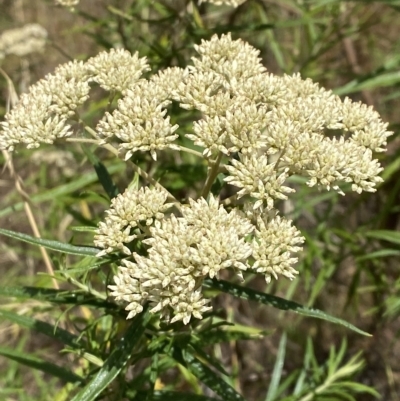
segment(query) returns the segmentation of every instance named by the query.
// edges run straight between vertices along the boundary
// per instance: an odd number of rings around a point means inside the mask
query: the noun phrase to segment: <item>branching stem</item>
[[[202,197],[205,198],[207,197],[216,178],[219,172],[219,166],[223,156],[223,152],[219,152],[219,153],[213,165],[209,170],[209,172],[205,183],[201,194]]]

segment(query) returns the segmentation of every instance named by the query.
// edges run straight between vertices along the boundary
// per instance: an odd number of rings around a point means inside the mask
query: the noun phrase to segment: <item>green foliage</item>
[[[379,337],[379,328],[390,332],[392,346],[398,334],[392,324],[400,313],[400,284],[398,263],[400,238],[398,231],[400,154],[398,149],[400,81],[400,42],[393,32],[399,29],[400,2],[387,0],[379,2],[328,0],[270,2],[250,0],[236,9],[189,1],[160,1],[140,0],[99,2],[91,8],[83,3],[70,15],[74,28],[64,27],[63,36],[52,38],[55,48],[59,47],[71,58],[92,56],[100,49],[120,46],[147,57],[155,70],[171,66],[184,66],[193,54],[193,44],[216,33],[231,32],[257,46],[269,70],[280,73],[298,72],[322,83],[340,95],[350,95],[357,99],[373,99],[375,106],[394,124],[387,167],[382,176],[386,179],[376,194],[355,198],[348,194],[344,200],[334,192],[321,193],[292,181],[298,191],[294,204],[285,204],[289,217],[298,221],[306,238],[306,249],[298,267],[299,278],[291,283],[281,281],[269,286],[250,276],[240,285],[222,280],[207,280],[206,285],[208,293],[218,296],[215,310],[187,327],[178,322],[167,325],[145,311],[127,323],[125,308],[108,297],[107,288],[116,269],[117,257],[95,258],[98,249],[92,246],[93,231],[112,198],[139,179],[132,167],[94,148],[71,144],[75,173],[71,178],[59,171],[54,177],[47,168],[31,167],[31,151],[22,151],[14,160],[24,179],[25,191],[33,195],[21,200],[20,194],[8,189],[2,196],[0,233],[5,240],[0,251],[11,256],[2,272],[0,321],[2,328],[11,332],[0,347],[1,363],[0,398],[24,400],[192,400],[196,401],[225,400],[305,401],[318,400],[371,400],[380,395],[362,379],[368,363],[361,355],[363,335],[372,334]],[[207,167],[189,155],[183,156],[178,170],[174,160],[165,156],[157,170],[150,159],[140,155],[135,163],[153,174],[178,199],[186,196],[186,190],[206,177]],[[42,222],[42,239],[21,232],[29,232],[23,212],[27,200]],[[383,373],[372,384],[395,397],[400,390],[391,385]],[[87,122],[97,122],[102,104],[100,100],[81,113]],[[44,274],[39,246],[49,249],[55,271]],[[191,118],[190,112],[174,109],[174,118],[184,121]],[[242,375],[250,371],[264,379],[254,384]],[[70,42],[82,40],[82,48],[59,46],[65,39]],[[221,187],[218,176],[212,192],[219,192]],[[60,234],[58,229],[65,218],[67,230]],[[382,29],[390,31],[385,41],[380,39]],[[276,328],[283,328],[282,336],[272,336]],[[51,58],[60,62],[56,50],[51,50]],[[50,288],[55,277],[62,288]],[[352,346],[348,348],[343,335],[348,335]],[[39,65],[34,58],[32,67],[36,73]],[[62,17],[69,11],[56,9]],[[25,367],[30,367],[28,384]],[[361,57],[356,62],[349,53]],[[27,383],[33,390],[26,394]]]

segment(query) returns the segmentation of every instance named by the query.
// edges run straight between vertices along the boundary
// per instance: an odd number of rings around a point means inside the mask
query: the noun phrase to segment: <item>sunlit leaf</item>
[[[268,294],[257,291],[221,280],[212,279],[208,279],[204,281],[204,286],[230,294],[236,297],[261,303],[272,306],[278,309],[291,311],[304,316],[316,318],[328,321],[337,324],[342,325],[360,334],[368,336],[371,335],[359,329],[353,325],[343,320],[330,315],[317,309],[309,308],[305,307],[298,303]]]

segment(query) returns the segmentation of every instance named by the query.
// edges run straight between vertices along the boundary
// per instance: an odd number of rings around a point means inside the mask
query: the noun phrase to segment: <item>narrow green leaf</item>
[[[382,240],[393,243],[398,244],[400,244],[400,232],[396,231],[388,230],[371,230],[364,233],[362,234],[366,236],[367,237]]]
[[[95,233],[97,229],[97,227],[95,226],[73,226],[68,228],[69,230],[77,232],[84,232]]]
[[[340,88],[333,90],[338,95],[344,95],[364,90],[370,90],[379,87],[393,86],[400,82],[400,74],[399,70],[394,72],[388,72],[370,77],[366,79],[357,79],[352,81],[345,85]]]
[[[36,238],[29,235],[8,230],[0,228],[0,234],[25,242],[32,244],[41,246],[45,248],[64,253],[69,254],[85,256],[94,256],[101,250],[93,247],[81,246],[77,246],[53,240],[49,240],[40,238]]]
[[[199,344],[203,346],[209,345],[213,345],[226,342],[242,340],[253,340],[260,339],[270,334],[270,332],[255,329],[254,332],[247,331],[235,330],[235,326],[231,327],[233,328],[227,327],[229,328],[208,330],[196,334]]]
[[[64,368],[54,364],[46,361],[40,358],[30,355],[25,352],[17,351],[4,347],[0,347],[0,355],[1,355],[17,362],[35,369],[42,371],[51,375],[59,378],[65,382],[83,382],[83,378],[68,370]]]
[[[208,397],[203,395],[199,395],[191,393],[184,393],[172,391],[155,391],[151,400],[154,401],[210,401],[220,401],[219,399]]]
[[[78,262],[72,265],[71,265],[66,269],[65,270],[68,274],[73,273],[83,273],[88,272],[88,271],[99,267],[104,264],[112,262],[110,261],[112,260],[105,258],[99,258],[91,256],[86,256],[78,261]]]
[[[382,178],[385,182],[387,181],[393,176],[399,172],[400,168],[400,158],[398,157],[397,157],[387,165],[381,174]]]
[[[160,363],[159,352],[158,354],[157,352],[152,355],[151,362],[150,370],[148,378],[147,384],[149,387],[149,391],[147,395],[146,400],[151,400],[156,384],[157,379],[159,374],[159,369]]]
[[[45,192],[35,195],[30,198],[30,202],[34,204],[38,204],[42,202],[51,201],[65,195],[70,194],[91,184],[97,181],[98,178],[96,173],[88,173],[81,176],[76,180],[64,185],[55,188]],[[22,210],[24,206],[24,202],[20,202],[8,207],[7,207],[0,211],[0,217],[3,217],[18,211]],[[111,174],[122,171],[126,168],[126,164],[122,162],[118,164],[114,162],[114,164],[108,168],[108,172]]]
[[[141,338],[150,319],[150,315],[148,311],[144,311],[133,320],[127,331],[113,351],[102,367],[85,387],[75,395],[71,401],[90,401],[95,400],[98,395],[115,379],[125,366],[131,355],[134,348]]]
[[[63,329],[50,324],[30,317],[18,315],[19,314],[9,311],[0,309],[0,316],[17,324],[20,326],[30,329],[35,330],[60,341],[64,344],[76,348],[78,343],[78,337]]]
[[[90,294],[80,291],[70,291],[36,287],[0,287],[0,296],[9,297],[15,297],[21,299],[34,299],[59,304],[66,304],[83,305],[114,310],[118,310],[119,308],[116,304],[97,298]]]
[[[229,376],[229,374],[225,369],[220,361],[211,354],[204,351],[201,347],[196,344],[196,341],[191,341],[191,346],[196,353],[196,356],[208,366],[215,368],[215,369],[221,373],[226,376]]]
[[[212,370],[194,356],[186,349],[182,349],[175,347],[173,351],[173,356],[177,361],[188,369],[192,374],[220,396],[221,396],[224,401],[245,401],[243,397],[239,393]]]
[[[358,262],[366,260],[376,259],[381,258],[393,256],[399,256],[400,254],[400,250],[388,249],[380,249],[382,250],[375,251],[356,258],[357,263]]]
[[[208,279],[203,282],[206,287],[228,293],[236,297],[272,306],[278,309],[285,310],[289,310],[304,316],[316,318],[328,321],[333,323],[342,325],[362,335],[371,336],[370,334],[363,331],[351,324],[341,319],[329,315],[317,309],[309,308],[302,306],[301,304],[278,297],[260,292],[221,280],[212,279]]]
[[[117,187],[114,183],[110,174],[105,166],[99,159],[90,149],[88,146],[82,145],[82,148],[89,160],[93,166],[100,182],[108,196],[111,199],[118,195],[119,192]]]
[[[278,394],[278,389],[282,374],[283,367],[284,363],[286,348],[287,336],[285,331],[282,336],[280,341],[277,355],[270,383],[265,401],[271,401],[275,400]]]

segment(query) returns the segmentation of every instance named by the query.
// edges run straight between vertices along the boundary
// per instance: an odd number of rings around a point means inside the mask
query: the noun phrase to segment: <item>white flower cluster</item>
[[[187,324],[193,316],[200,319],[209,308],[201,290],[203,279],[217,277],[223,269],[231,269],[239,275],[248,270],[263,274],[268,282],[280,275],[293,279],[297,273],[293,267],[298,259],[292,255],[300,250],[304,239],[292,223],[277,215],[275,202],[286,198],[295,191],[285,183],[291,175],[308,176],[308,186],[318,185],[341,192],[339,184],[350,183],[354,192],[375,191],[382,168],[372,152],[384,152],[388,136],[392,134],[373,108],[337,96],[298,74],[280,77],[268,73],[262,64],[257,50],[242,40],[233,40],[229,33],[194,46],[198,54],[186,69],[169,68],[146,79],[141,75],[150,70],[146,60],[121,49],[104,52],[86,62],[67,63],[32,87],[1,124],[0,148],[11,150],[21,142],[32,148],[72,134],[70,118],[75,118],[76,110],[88,97],[91,84],[96,83],[106,90],[121,93],[115,109],[106,113],[97,125],[96,134],[100,145],[115,146],[127,161],[136,151],[147,152],[156,160],[157,152],[166,149],[195,151],[182,146],[177,133],[178,125],[171,123],[167,108],[174,100],[184,109],[197,111],[186,114],[196,116],[192,129],[186,128],[181,134],[203,149],[203,156],[209,168],[202,195],[207,196],[213,180],[219,172],[225,173],[225,182],[237,188],[242,205],[226,210],[215,198],[188,200],[186,204],[173,203],[180,212],[164,214],[173,205],[167,202],[168,192],[157,188],[130,189],[113,199],[104,221],[99,223],[94,242],[101,250],[98,257],[117,251],[127,256],[110,287],[116,299],[128,302],[129,318],[140,312],[145,302],[151,302],[153,310],[173,322],[180,320]]]
[[[226,167],[230,174],[225,181],[242,189],[238,195],[248,194],[261,201],[256,203],[256,208],[264,203],[272,209],[274,198],[284,199],[291,190],[282,184],[289,175],[298,174],[309,176],[308,186],[320,185],[340,191],[338,184],[342,182],[350,182],[354,191],[375,191],[375,185],[383,180],[378,175],[382,170],[378,161],[373,158],[373,152],[383,152],[388,137],[391,133],[376,111],[360,103],[356,103],[347,98],[343,101],[331,92],[321,88],[310,80],[304,80],[298,75],[278,77],[267,73],[258,56],[260,52],[241,40],[232,40],[230,35],[223,35],[204,42],[195,48],[201,57],[193,59],[194,66],[188,68],[188,72],[174,93],[183,108],[200,110],[203,114],[202,119],[194,123],[193,132],[185,135],[204,149],[204,156],[211,157],[220,151],[228,156],[239,151],[240,161],[232,160],[232,166]],[[328,134],[341,129],[346,134],[338,139]]]
[[[108,52],[102,52],[97,56],[90,59],[85,63],[81,61],[74,61],[59,66],[54,73],[48,75],[30,88],[29,93],[22,95],[20,100],[17,104],[5,117],[5,121],[0,123],[0,149],[12,151],[17,143],[25,143],[28,148],[36,148],[42,143],[52,144],[57,138],[62,138],[73,134],[71,127],[71,118],[76,119],[76,109],[89,98],[90,82],[96,82],[106,90],[127,91],[135,85],[143,72],[149,69],[145,58],[139,58],[137,54],[132,55],[124,50],[112,50]]]
[[[216,5],[227,5],[233,7],[237,7],[245,2],[247,0],[200,0],[200,4],[202,2],[207,2],[212,3]]]
[[[159,189],[150,189],[146,187],[139,190],[128,189],[123,193],[112,199],[111,206],[107,212],[107,216],[104,222],[100,222],[94,241],[95,245],[104,249],[96,256],[100,256],[119,250],[130,256],[131,252],[126,245],[131,242],[138,236],[130,232],[142,223],[146,226],[152,225],[154,218],[159,220],[164,217],[163,212],[173,205],[171,204],[165,204],[167,197],[167,193]]]
[[[78,5],[80,0],[55,0],[56,4],[66,7],[72,8],[77,5]]]
[[[45,28],[38,24],[28,24],[20,28],[10,29],[3,32],[0,36],[0,60],[9,55],[14,55],[22,57],[32,53],[43,51],[47,40],[47,32]]]
[[[241,277],[242,271],[251,270],[264,274],[268,282],[279,273],[293,279],[296,272],[291,266],[298,260],[290,256],[292,252],[296,252],[301,249],[297,244],[301,244],[304,240],[299,231],[291,226],[291,222],[278,217],[268,221],[260,220],[260,230],[256,228],[242,213],[235,209],[228,212],[211,196],[208,203],[202,198],[181,207],[181,217],[171,216],[156,221],[149,229],[149,237],[142,241],[148,248],[146,257],[133,252],[134,261],[123,260],[124,265],[119,267],[119,272],[114,278],[115,285],[108,286],[117,300],[128,302],[129,319],[142,311],[144,303],[148,301],[152,306],[151,313],[160,312],[163,317],[172,323],[181,320],[187,325],[192,316],[201,319],[204,312],[210,309],[202,295],[201,288],[204,277],[217,277],[222,269],[233,268]],[[99,228],[102,237],[106,234],[102,222]],[[109,237],[114,235],[113,227],[109,225]],[[254,233],[253,240],[246,238]],[[132,205],[132,210],[136,210],[136,206]],[[249,263],[253,258],[254,265]]]
[[[120,152],[125,154],[125,160],[128,160],[135,151],[150,151],[152,157],[155,161],[157,158],[156,150],[160,150],[165,148],[180,149],[173,142],[177,139],[178,135],[174,133],[177,129],[178,125],[171,126],[170,117],[166,116],[167,110],[164,108],[171,102],[166,97],[164,91],[154,81],[142,80],[134,88],[126,90],[125,97],[118,101],[118,106],[113,113],[106,113],[105,118],[98,123],[97,130],[104,143],[110,142],[114,137],[119,140],[118,149]]]

